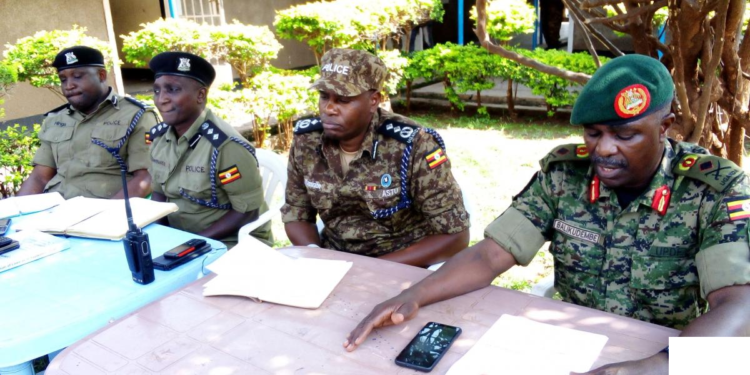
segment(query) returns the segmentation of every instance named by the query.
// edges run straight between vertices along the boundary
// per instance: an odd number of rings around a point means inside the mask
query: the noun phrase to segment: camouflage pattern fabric
[[[166,128],[160,129],[163,135],[154,137],[150,154],[152,162],[151,172],[153,191],[164,195],[168,201],[178,205],[180,210],[168,216],[169,226],[194,233],[203,231],[226,214],[230,209],[243,213],[258,209],[260,215],[268,210],[264,197],[261,178],[255,157],[240,144],[229,138],[233,137],[247,143],[234,128],[215,115],[209,110],[205,110],[179,139],[173,129],[163,124]],[[269,245],[273,244],[270,221],[250,234]],[[215,142],[200,129],[208,120],[221,132],[221,136],[216,138],[221,142]],[[237,243],[237,233],[220,240],[230,247]],[[212,179],[212,154],[218,150]],[[219,133],[212,131],[211,137]],[[217,202],[212,202],[215,196]]]
[[[387,69],[383,62],[376,56],[366,51],[346,49],[331,49],[321,59],[320,78],[311,85],[310,89],[321,91],[330,90],[341,96],[356,96],[366,91],[373,90],[380,90],[387,76]]]
[[[389,120],[412,125],[417,124],[407,118],[380,109],[373,119],[360,151],[351,163],[348,173],[344,176],[341,164],[340,150],[337,143],[324,137],[322,130],[295,135],[289,158],[286,203],[282,208],[283,222],[305,221],[314,223],[318,214],[325,225],[322,237],[323,247],[370,256],[379,256],[406,248],[428,235],[458,233],[469,228],[469,217],[464,207],[460,189],[451,172],[449,160],[427,158],[440,147],[433,137],[422,128],[413,137],[413,146],[408,167],[407,180],[412,205],[381,219],[375,219],[372,213],[394,207],[400,202],[401,184],[400,172],[402,156],[407,144],[378,132],[379,127]]]
[[[666,326],[680,329],[705,311],[706,295],[724,286],[750,284],[750,251],[748,247],[748,229],[746,217],[750,217],[750,204],[741,204],[750,198],[748,179],[737,166],[727,160],[708,155],[706,150],[694,145],[668,140],[662,162],[647,191],[625,208],[620,207],[615,193],[604,185],[597,183],[588,156],[574,145],[559,147],[542,160],[542,169],[513,201],[511,208],[487,228],[486,234],[527,264],[539,248],[539,243],[530,246],[523,243],[534,234],[519,238],[513,233],[508,233],[510,225],[507,218],[518,212],[523,215],[518,225],[532,228],[549,242],[555,265],[555,286],[565,301]]]
[[[56,169],[57,174],[45,185],[45,191],[58,192],[66,199],[81,196],[96,198],[109,198],[122,189],[120,166],[115,158],[103,148],[92,143],[92,138],[110,147],[116,147],[126,134],[132,121],[141,108],[110,90],[109,95],[92,114],[86,115],[67,105],[60,109],[49,113],[44,120],[39,133],[41,144],[34,157],[33,164],[46,166]],[[120,149],[120,155],[127,165],[129,172],[148,169],[151,163],[148,154],[149,146],[143,141],[150,128],[158,122],[154,110],[149,108],[140,118],[127,140]]]

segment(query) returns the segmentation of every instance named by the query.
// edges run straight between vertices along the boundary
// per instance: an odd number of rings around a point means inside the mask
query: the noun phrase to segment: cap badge
[[[75,63],[79,61],[74,52],[69,52],[65,54],[66,59],[66,63],[69,65]]]
[[[648,88],[641,84],[634,84],[622,89],[616,96],[614,106],[617,113],[621,118],[630,118],[644,113],[648,108],[650,104],[651,98]]]
[[[188,58],[179,58],[179,64],[177,68],[177,70],[185,72],[189,72],[191,68],[190,63],[190,59]]]

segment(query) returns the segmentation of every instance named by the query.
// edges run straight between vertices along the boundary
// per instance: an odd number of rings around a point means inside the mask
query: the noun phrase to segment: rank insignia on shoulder
[[[585,158],[589,156],[589,153],[586,146],[584,145],[578,145],[576,148],[576,156],[580,158]]]
[[[750,196],[737,196],[735,197],[728,197],[724,199],[727,208],[727,212],[731,221],[743,219],[750,218]]]
[[[431,151],[426,154],[425,159],[427,161],[428,165],[431,170],[436,168],[448,160],[447,156],[441,147],[439,147]]]
[[[145,144],[149,145],[152,144],[151,137],[150,138],[150,133],[146,132],[148,133],[145,133]]]
[[[232,166],[219,172],[218,175],[220,178],[220,182],[224,185],[228,184],[241,178],[241,175],[236,165]]]
[[[678,167],[680,170],[685,171],[689,170],[695,164],[699,157],[698,155],[692,154],[691,154],[684,156],[680,163]]]
[[[382,134],[406,144],[411,144],[419,131],[420,127],[391,120],[387,120],[378,128],[378,132]]]

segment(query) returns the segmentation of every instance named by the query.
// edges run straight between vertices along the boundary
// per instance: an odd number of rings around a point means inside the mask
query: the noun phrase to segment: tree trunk
[[[515,109],[514,97],[513,92],[513,79],[511,78],[507,80],[507,93],[506,98],[508,110],[511,118],[515,120],[517,116]]]

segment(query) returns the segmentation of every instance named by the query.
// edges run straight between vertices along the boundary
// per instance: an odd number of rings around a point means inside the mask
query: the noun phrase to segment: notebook
[[[207,267],[218,276],[204,285],[204,296],[231,295],[243,296],[277,304],[313,309],[318,309],[351,268],[352,263],[346,261],[303,258],[291,258],[257,241],[249,241],[240,243],[216,261]]]

